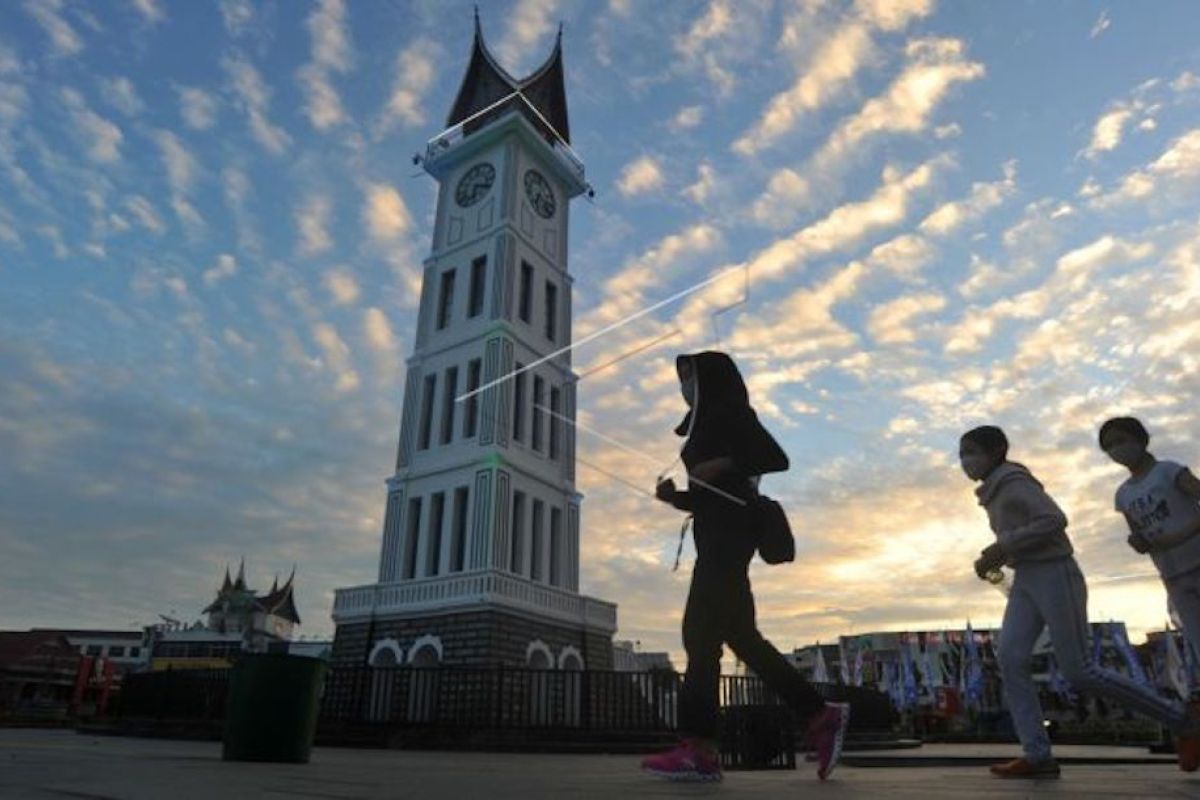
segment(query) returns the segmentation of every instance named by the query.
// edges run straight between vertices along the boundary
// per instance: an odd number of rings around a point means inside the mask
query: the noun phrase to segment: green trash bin
[[[234,664],[230,683],[223,744],[223,760],[308,763],[318,718],[321,692],[327,663],[320,659],[284,654],[246,654]]]

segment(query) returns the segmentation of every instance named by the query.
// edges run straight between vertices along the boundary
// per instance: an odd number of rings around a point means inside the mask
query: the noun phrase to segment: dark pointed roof
[[[514,99],[535,125],[552,139],[556,135],[569,145],[570,137],[562,52],[562,29],[560,25],[554,48],[545,62],[524,79],[516,79],[500,66],[486,45],[476,8],[474,38],[470,60],[459,90],[447,120],[446,127],[453,127],[515,92],[522,94],[544,118],[544,122],[515,98]],[[465,125],[464,134],[469,134],[486,123],[494,115],[488,114]],[[507,109],[507,105],[495,109],[496,116]],[[553,131],[545,130],[547,122]]]
[[[223,583],[220,592],[223,593],[228,591],[233,588],[228,565],[226,567]]]
[[[240,590],[246,590],[247,588],[244,575],[244,557],[241,561],[235,582],[233,588]]]

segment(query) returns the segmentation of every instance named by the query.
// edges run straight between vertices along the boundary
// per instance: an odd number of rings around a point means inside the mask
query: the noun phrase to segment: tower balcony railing
[[[336,622],[381,615],[468,606],[491,605],[538,613],[566,621],[607,630],[616,628],[616,605],[564,589],[535,582],[520,576],[494,571],[487,571],[441,576],[336,590],[333,615]]]
[[[519,114],[525,117],[551,145],[553,152],[563,166],[581,183],[585,183],[585,165],[580,157],[527,98],[518,90],[506,96],[428,140],[424,156],[425,164],[431,164],[462,141],[474,130],[486,122],[508,113]]]

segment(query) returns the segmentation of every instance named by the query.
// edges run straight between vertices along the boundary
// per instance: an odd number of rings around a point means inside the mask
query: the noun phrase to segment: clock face
[[[455,193],[455,199],[458,205],[465,208],[475,204],[487,194],[495,180],[495,168],[490,163],[482,162],[471,167],[463,176],[457,186]]]
[[[531,169],[524,174],[524,186],[527,197],[531,205],[539,216],[548,219],[554,215],[556,206],[553,192],[547,180],[537,171]]]

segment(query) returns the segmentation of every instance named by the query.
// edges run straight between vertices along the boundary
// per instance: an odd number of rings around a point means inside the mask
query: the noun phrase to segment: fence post
[[[581,696],[581,728],[586,730],[591,728],[592,711],[592,699],[590,671],[585,668],[581,673],[581,688],[580,692]]]

